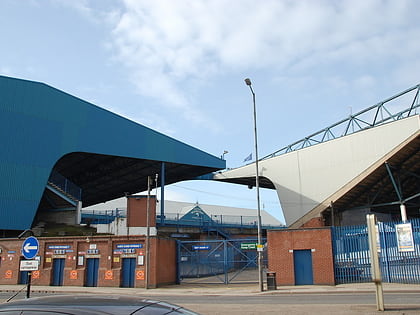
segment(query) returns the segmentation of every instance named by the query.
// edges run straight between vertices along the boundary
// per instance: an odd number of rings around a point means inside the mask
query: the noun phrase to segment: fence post
[[[368,231],[369,247],[371,259],[372,279],[375,284],[376,289],[376,293],[377,311],[384,311],[384,306],[383,293],[381,272],[380,270],[378,253],[377,238],[377,234],[375,224],[375,214],[367,214],[367,223]]]
[[[225,240],[223,240],[224,252],[224,284],[228,284],[229,283],[228,274],[228,262],[227,245],[227,241]]]
[[[176,284],[180,284],[181,283],[180,270],[181,257],[180,253],[181,249],[181,242],[178,240],[176,240]]]

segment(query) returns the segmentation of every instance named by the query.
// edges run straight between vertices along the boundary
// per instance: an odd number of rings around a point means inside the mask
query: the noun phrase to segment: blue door
[[[90,287],[96,287],[97,285],[98,278],[99,262],[99,258],[88,258],[86,264],[85,284],[85,286]]]
[[[134,287],[134,279],[136,263],[136,258],[123,258],[122,261],[122,276],[121,287]]]
[[[311,250],[293,250],[294,258],[294,265],[295,285],[313,285],[313,273],[312,258],[312,254]]]
[[[19,284],[27,284],[28,282],[28,276],[29,278],[28,273],[30,272],[26,271],[20,271],[19,280]]]
[[[53,260],[53,273],[51,286],[62,286],[63,284],[64,267],[65,263],[65,259],[63,258],[54,259]]]

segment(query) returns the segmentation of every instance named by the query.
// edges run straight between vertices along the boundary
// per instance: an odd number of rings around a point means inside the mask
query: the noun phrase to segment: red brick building
[[[295,230],[276,230],[268,231],[267,235],[268,251],[268,267],[271,272],[276,272],[276,280],[278,285],[295,285],[304,284],[335,285],[334,275],[333,254],[331,232],[330,228],[303,228]]]
[[[145,236],[95,236],[88,237],[39,238],[39,251],[35,259],[39,261],[39,271],[32,271],[32,284],[37,285],[90,286],[116,287],[120,286],[127,287],[145,287],[147,275],[147,258],[146,251],[147,245]],[[149,276],[149,287],[153,288],[162,284],[175,283],[176,279],[176,241],[171,239],[165,239],[150,237]],[[27,271],[20,272],[20,261],[25,260],[21,252],[24,239],[2,239],[0,243],[1,252],[0,279],[0,284],[11,284],[26,283]]]

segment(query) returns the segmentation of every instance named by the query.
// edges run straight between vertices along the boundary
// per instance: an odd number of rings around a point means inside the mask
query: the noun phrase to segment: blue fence
[[[380,222],[377,224],[378,230],[378,241],[380,244],[380,249],[379,256],[383,281],[391,283],[420,283],[420,219],[414,219],[406,223],[411,224],[412,234],[412,241],[406,238],[407,244],[412,244],[407,248],[402,248],[402,243],[401,236],[410,238],[409,233],[397,233],[396,228],[403,222]],[[332,227],[333,244],[335,269],[336,284],[344,283],[371,282],[371,270],[369,250],[367,226],[362,226],[338,227]]]

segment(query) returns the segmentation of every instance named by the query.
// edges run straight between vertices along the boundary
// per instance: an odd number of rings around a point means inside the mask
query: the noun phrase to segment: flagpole
[[[260,204],[259,181],[258,149],[257,136],[257,130],[256,107],[256,103],[255,94],[252,88],[251,81],[248,77],[245,80],[246,85],[250,88],[252,94],[253,100],[253,107],[254,129],[255,155],[256,163],[255,161],[256,167],[256,176],[255,181],[256,179],[257,203],[257,224],[258,242],[257,246],[258,260],[258,270],[259,286],[261,293],[264,290],[263,285],[263,278],[262,255],[263,246],[262,241],[261,216]]]

